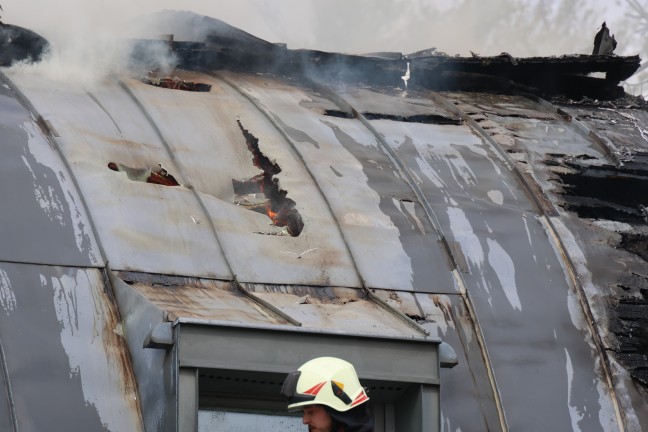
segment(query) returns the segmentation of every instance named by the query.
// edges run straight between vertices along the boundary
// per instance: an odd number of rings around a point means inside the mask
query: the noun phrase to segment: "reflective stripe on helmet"
[[[331,357],[320,357],[303,364],[298,371],[290,373],[284,382],[282,393],[288,400],[288,411],[300,410],[309,405],[320,404],[339,412],[345,412],[368,401],[368,396],[359,381],[353,365],[345,360]]]

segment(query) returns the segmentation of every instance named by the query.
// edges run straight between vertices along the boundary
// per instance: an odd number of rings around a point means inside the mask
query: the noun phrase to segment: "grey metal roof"
[[[645,393],[628,366],[629,358],[616,354],[619,335],[609,331],[616,318],[612,305],[624,296],[620,280],[626,274],[648,275],[646,262],[609,239],[639,228],[624,222],[577,216],[565,203],[570,190],[559,175],[574,172],[573,159],[595,166],[642,163],[647,147],[644,110],[555,105],[532,96],[432,91],[421,86],[403,90],[397,77],[391,86],[336,81],[325,83],[235,69],[215,71],[175,71],[179,79],[211,85],[210,92],[178,91],[149,85],[133,77],[113,76],[89,88],[74,82],[56,82],[20,69],[3,69],[0,90],[0,336],[3,364],[0,429],[9,429],[13,420],[20,429],[156,430],[165,417],[164,384],[152,378],[165,361],[163,352],[147,352],[143,364],[128,360],[156,324],[213,322],[270,329],[300,327],[307,331],[429,340],[441,338],[457,352],[459,366],[441,371],[442,430],[541,430],[628,431],[648,429]],[[297,237],[271,221],[255,204],[267,205],[262,193],[240,194],[235,185],[258,175],[260,154],[281,169],[273,176],[304,222]],[[179,185],[171,187],[141,181],[160,163]],[[251,136],[258,141],[258,152],[250,149]],[[137,329],[124,337],[124,327]]]

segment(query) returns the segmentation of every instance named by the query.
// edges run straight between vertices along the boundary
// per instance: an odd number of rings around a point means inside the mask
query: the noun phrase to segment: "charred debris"
[[[39,62],[50,48],[49,42],[44,38],[38,34],[30,30],[17,26],[4,23],[0,21],[0,66],[8,66],[18,62]]]
[[[176,57],[179,67],[184,69],[213,70],[225,69],[242,72],[269,73],[298,79],[304,77],[324,81],[339,81],[363,85],[395,87],[403,86],[403,76],[409,66],[411,73],[407,77],[407,85],[439,91],[475,91],[507,94],[525,92],[548,98],[559,96],[575,99],[590,98],[596,100],[620,99],[625,93],[619,83],[632,75],[640,66],[640,56],[592,55],[568,55],[557,57],[516,58],[506,53],[491,57],[484,57],[474,54],[470,57],[451,57],[430,49],[404,56],[399,53],[383,53],[364,56],[325,52],[313,50],[289,50],[285,45],[270,43],[246,34],[248,38],[226,32],[225,34],[209,34],[203,42],[192,42],[149,40],[135,41],[134,58],[146,58],[145,52],[169,48]],[[590,76],[595,73],[605,76],[601,78]]]
[[[287,191],[280,189],[278,180],[274,176],[280,173],[281,169],[278,164],[272,161],[260,151],[258,138],[251,134],[238,119],[238,125],[246,141],[248,149],[252,154],[254,166],[262,170],[261,173],[249,179],[243,180],[232,179],[234,192],[237,196],[236,204],[253,211],[267,215],[274,226],[284,228],[289,236],[296,237],[300,235],[304,226],[301,216],[295,207],[296,203],[287,196]]]

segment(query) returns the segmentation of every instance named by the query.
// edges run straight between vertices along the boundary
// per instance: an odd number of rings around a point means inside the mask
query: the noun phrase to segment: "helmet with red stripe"
[[[288,399],[288,411],[295,411],[305,406],[317,404],[325,405],[338,412],[345,412],[370,400],[360,383],[352,363],[333,357],[320,357],[303,364],[298,370],[288,375],[282,387],[282,395]]]

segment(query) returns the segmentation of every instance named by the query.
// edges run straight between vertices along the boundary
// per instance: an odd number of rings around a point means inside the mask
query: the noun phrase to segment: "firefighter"
[[[309,432],[373,432],[373,417],[368,402],[369,398],[360,383],[354,368],[352,364],[341,359],[330,357],[321,357],[309,361],[301,366],[297,371],[290,373],[284,382],[281,393],[288,401],[288,411],[294,411],[303,410],[303,423],[308,426]]]

